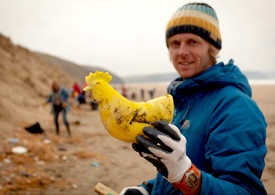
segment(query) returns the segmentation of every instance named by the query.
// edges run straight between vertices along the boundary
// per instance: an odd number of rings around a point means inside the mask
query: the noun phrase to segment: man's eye
[[[188,41],[189,46],[190,45],[194,45],[194,44],[198,43],[198,42],[192,39],[191,39],[189,40]]]
[[[178,41],[172,41],[171,44],[172,47],[175,47],[180,45],[180,42]]]

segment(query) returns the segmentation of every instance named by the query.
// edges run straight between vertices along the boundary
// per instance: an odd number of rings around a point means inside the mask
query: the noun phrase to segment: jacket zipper
[[[183,124],[183,122],[188,112],[190,107],[188,103],[188,105],[187,110],[180,122],[179,124]]]

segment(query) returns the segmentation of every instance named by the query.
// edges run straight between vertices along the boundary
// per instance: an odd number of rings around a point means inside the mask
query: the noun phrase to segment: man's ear
[[[168,56],[171,63],[172,63],[172,61],[169,48],[168,49]]]

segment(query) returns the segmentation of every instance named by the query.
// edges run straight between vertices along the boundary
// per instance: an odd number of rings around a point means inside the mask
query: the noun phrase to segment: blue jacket
[[[68,91],[62,86],[61,85],[58,91],[58,93],[60,97],[62,102],[66,102],[66,106],[65,110],[68,112],[69,112],[71,108],[69,102],[68,103],[70,96],[70,95]],[[53,95],[53,91],[51,91],[46,101],[48,103],[52,102],[51,103],[51,113],[54,113],[54,104],[52,96]]]
[[[260,180],[265,164],[264,160],[267,150],[265,143],[266,135],[266,123],[263,115],[256,104],[251,98],[251,89],[246,78],[241,72],[237,66],[233,65],[232,59],[227,66],[221,63],[211,67],[201,74],[195,77],[183,80],[179,78],[172,82],[168,88],[174,99],[175,107],[173,122],[181,131],[187,140],[187,155],[195,166],[200,169],[202,176],[201,194],[266,194],[265,188]],[[170,183],[158,173],[156,178],[149,181],[151,188],[146,187],[150,194],[182,194],[178,191],[176,191]]]

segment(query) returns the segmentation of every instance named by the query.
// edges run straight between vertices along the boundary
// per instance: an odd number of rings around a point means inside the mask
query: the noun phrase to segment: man
[[[264,158],[267,151],[265,143],[266,133],[266,123],[263,115],[251,97],[251,89],[246,78],[231,59],[226,66],[223,62],[216,64],[216,59],[222,45],[217,16],[213,8],[203,3],[190,3],[179,8],[167,24],[166,33],[166,41],[171,61],[180,76],[169,85],[168,90],[174,99],[175,107],[173,124],[161,121],[155,121],[153,127],[146,127],[142,130],[146,136],[139,135],[136,139],[138,143],[132,146],[143,157],[155,166],[159,172],[155,178],[138,186],[124,188],[120,194],[233,194],[267,194],[260,180],[265,163]]]
[[[66,113],[70,111],[70,105],[68,101],[70,96],[69,92],[62,86],[60,86],[55,80],[52,84],[52,90],[49,95],[47,99],[44,103],[43,105],[47,105],[46,104],[51,102],[52,107],[50,112],[54,114],[54,120],[56,128],[56,134],[59,135],[59,127],[58,118],[60,111],[62,114],[63,121],[66,126],[68,133],[69,136],[71,136],[70,127],[69,128],[69,123],[66,116],[68,114]]]

